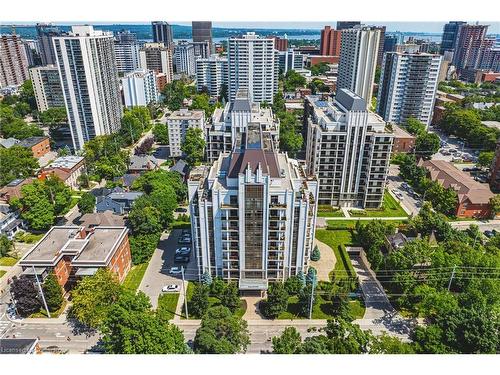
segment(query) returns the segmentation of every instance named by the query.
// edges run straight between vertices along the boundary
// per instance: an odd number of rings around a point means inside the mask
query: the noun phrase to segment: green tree
[[[438,135],[434,133],[424,133],[417,136],[415,143],[415,150],[416,154],[426,159],[430,159],[432,155],[439,151],[441,141]]]
[[[218,277],[217,277],[215,278],[214,278],[212,283],[210,286],[210,291],[211,295],[221,300],[223,297],[224,292],[227,284],[224,282],[222,278]]]
[[[24,147],[14,146],[8,149],[0,148],[0,186],[4,186],[18,177],[23,179],[32,176],[34,171],[39,168],[38,161],[34,158],[31,150]]]
[[[221,300],[221,304],[226,307],[232,312],[234,313],[240,306],[240,302],[238,288],[236,283],[232,282],[231,282],[226,285],[226,286],[220,300]]]
[[[14,250],[14,243],[13,241],[8,239],[9,238],[5,235],[0,235],[0,257],[3,257],[7,256],[10,252]]]
[[[492,217],[495,217],[499,212],[500,214],[500,195],[496,195],[492,197],[491,196],[490,201],[489,201],[492,213]]]
[[[206,271],[202,274],[201,278],[201,282],[205,285],[209,287],[211,286],[213,279],[212,281],[212,277],[209,271]]]
[[[273,319],[277,318],[281,313],[287,310],[288,305],[288,301],[289,295],[283,283],[270,283],[267,293],[267,299],[263,303],[263,312],[266,317]]]
[[[141,292],[136,295],[127,290],[120,295],[118,301],[111,305],[107,314],[102,323],[102,329],[103,335],[102,339],[106,353],[113,354],[183,354],[188,352],[182,332],[174,325],[161,321],[159,317],[150,310],[150,306],[148,298]]]
[[[422,122],[414,118],[408,118],[405,123],[404,126],[409,133],[413,135],[418,136],[426,133],[426,125]]]
[[[136,265],[149,261],[154,252],[157,247],[158,243],[160,239],[160,233],[153,233],[151,234],[135,234],[129,237],[130,247],[131,251],[132,263]]]
[[[287,291],[289,295],[297,295],[300,291],[305,285],[305,279],[301,279],[297,274],[296,276],[292,276],[287,279],[284,284],[285,288]]]
[[[111,307],[118,299],[120,295],[121,289],[115,275],[108,270],[100,268],[93,276],[87,276],[77,283],[71,293],[72,303],[71,315],[86,326],[93,328],[99,328],[104,319],[110,315]]]
[[[25,185],[21,188],[22,195],[21,202],[23,209],[21,216],[28,223],[29,227],[35,230],[44,230],[49,228],[54,222],[56,216],[54,206],[51,204],[44,188],[43,182],[39,181],[34,181],[33,183]]]
[[[202,284],[196,284],[194,292],[189,303],[189,311],[193,316],[197,318],[201,318],[206,312],[209,306],[209,288]]]
[[[82,214],[93,213],[95,208],[96,199],[94,195],[88,192],[85,192],[81,197],[79,201],[78,202],[78,206],[79,210]]]
[[[154,125],[153,132],[153,134],[156,142],[164,145],[169,144],[169,139],[168,128],[165,124],[161,123]]]
[[[321,256],[320,250],[319,249],[317,245],[316,244],[311,254],[311,260],[314,261],[319,261]]]
[[[299,304],[300,308],[300,315],[304,317],[309,318],[310,305],[311,303],[312,284],[308,283],[307,283],[305,287],[301,289],[298,295]],[[313,295],[312,301],[313,305],[314,306],[317,302],[317,298]]]
[[[480,153],[478,157],[477,164],[478,166],[487,168],[491,166],[495,155],[495,152],[491,151],[484,151]]]
[[[211,307],[201,320],[201,324],[196,333],[194,340],[194,349],[196,353],[209,354],[232,354],[245,352],[250,342],[249,334],[246,321],[232,314],[230,310],[223,306]]]
[[[204,150],[206,142],[203,137],[203,133],[201,129],[197,128],[189,128],[186,133],[185,139],[181,146],[181,150],[186,154],[186,160],[189,165],[192,166],[198,165],[202,160],[204,155]]]
[[[374,337],[368,332],[361,330],[359,326],[339,318],[327,321],[327,326],[325,329],[326,335],[330,342],[334,354],[359,354],[367,352]]]
[[[41,300],[39,296],[39,293],[32,280],[29,278],[21,276],[19,279],[14,275],[10,289],[13,298],[16,302],[16,310],[22,317],[26,317],[41,310]]]
[[[215,107],[209,103],[210,98],[208,94],[204,93],[200,94],[198,94],[193,96],[192,101],[192,105],[191,103],[190,109],[203,110],[205,113],[206,118],[210,118],[211,117]]]
[[[132,230],[134,234],[150,234],[161,233],[162,227],[160,212],[157,208],[148,205],[146,206],[142,204],[142,200],[138,199],[134,204],[130,212],[128,217],[128,221]]]
[[[187,187],[184,183],[179,173],[170,171],[158,170],[154,171],[149,171],[143,174],[133,182],[132,189],[135,190],[139,190],[144,192],[147,194],[151,194],[158,190],[162,190],[166,186],[172,187],[176,194],[178,203],[182,203],[186,200],[187,192]]]
[[[64,301],[63,296],[63,290],[58,282],[57,278],[53,272],[51,272],[44,281],[42,289],[44,294],[47,305],[50,311],[52,312],[56,311],[60,309]]]
[[[280,336],[276,336],[272,338],[272,346],[274,354],[299,354],[301,350],[302,341],[300,333],[296,329],[295,327],[286,327],[282,334]]]
[[[59,127],[67,122],[67,113],[65,107],[54,107],[48,109],[44,111],[39,114],[40,121],[45,125],[53,128],[55,127]]]
[[[373,341],[370,347],[370,354],[414,354],[414,350],[411,344],[402,342],[401,340],[395,337],[391,337],[384,332],[382,335],[374,337]]]
[[[280,127],[280,149],[289,153],[293,158],[297,152],[301,150],[303,143],[303,138],[301,133],[295,131],[294,127]]]
[[[288,70],[285,76],[284,86],[284,90],[287,91],[294,91],[296,88],[301,87],[305,87],[305,86],[307,82],[305,77],[293,70]]]

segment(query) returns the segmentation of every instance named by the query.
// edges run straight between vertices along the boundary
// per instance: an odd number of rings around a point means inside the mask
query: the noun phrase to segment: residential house
[[[12,210],[8,204],[0,204],[0,235],[4,235],[8,237],[6,238],[12,239],[16,233],[20,230],[24,228],[24,222],[20,219],[20,215],[19,211]]]
[[[73,189],[77,190],[79,185],[78,180],[85,168],[84,157],[78,156],[64,156],[56,159],[49,165],[44,168],[39,174],[38,178],[42,180],[46,178],[50,175],[54,175],[58,177],[68,186]]]
[[[185,181],[186,181],[188,177],[189,171],[189,167],[187,163],[183,160],[181,159],[179,160],[178,160],[176,164],[170,168],[170,171],[178,172],[181,176],[184,182]]]
[[[30,137],[23,140],[19,142],[19,146],[31,149],[35,158],[40,158],[46,154],[51,151],[49,137],[43,136],[38,136],[34,137]]]
[[[142,192],[134,191],[129,192],[112,192],[106,195],[102,196],[97,196],[96,201],[96,212],[103,212],[108,210],[118,214],[122,215],[130,211],[134,201],[145,193]]]
[[[0,200],[5,202],[9,202],[12,198],[16,197],[17,198],[21,198],[21,188],[25,185],[33,182],[35,179],[30,177],[25,179],[16,179],[12,181],[5,186],[0,190]]]
[[[11,137],[6,139],[0,138],[0,147],[2,147],[8,149],[15,145],[19,143],[20,141],[16,139]]]
[[[159,169],[160,165],[159,161],[152,155],[135,155],[130,157],[129,167],[128,170],[130,174],[139,174],[147,171]]]
[[[392,152],[395,153],[403,152],[408,152],[412,151],[415,146],[416,137],[412,135],[400,127],[395,124],[391,124],[393,130],[394,136],[393,147]]]
[[[489,201],[494,195],[487,184],[482,184],[473,180],[468,174],[454,167],[452,163],[442,160],[430,160],[426,161],[420,160],[418,165],[426,168],[429,173],[430,178],[434,181],[436,181],[446,188],[452,188],[458,193],[458,202],[455,215],[461,218],[488,218],[491,214],[491,209]]]

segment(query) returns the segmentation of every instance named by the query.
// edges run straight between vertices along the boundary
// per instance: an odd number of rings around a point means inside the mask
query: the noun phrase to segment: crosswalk
[[[11,324],[11,322],[4,320],[0,320],[0,339],[3,336],[10,326]]]

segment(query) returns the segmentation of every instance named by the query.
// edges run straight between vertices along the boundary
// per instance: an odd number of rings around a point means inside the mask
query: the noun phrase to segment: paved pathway
[[[264,299],[262,297],[250,296],[242,297],[242,299],[246,301],[246,310],[244,316],[243,314],[243,319],[247,320],[253,320],[262,321],[265,319],[264,318],[261,314],[259,308],[259,302]]]
[[[331,281],[329,276],[330,272],[335,268],[336,260],[333,249],[329,246],[325,244],[317,239],[315,239],[315,245],[317,245],[321,255],[319,261],[311,261],[311,265],[317,270],[317,274],[319,281]]]
[[[410,218],[406,217],[355,217],[357,218],[352,217],[348,218],[340,217],[324,217],[323,219],[327,220],[328,221],[346,221],[344,220],[353,221],[360,220],[364,221],[377,220],[407,220]]]
[[[354,323],[359,324],[362,329],[371,329],[373,333],[380,334],[385,331],[392,336],[398,337],[408,342],[411,329],[415,322],[400,316],[390,303],[386,294],[382,286],[371,269],[368,261],[362,248],[349,248],[348,246],[347,250],[352,249],[361,250],[360,255],[356,255],[350,254],[351,263],[359,279],[365,303],[366,310],[362,319],[355,320]]]

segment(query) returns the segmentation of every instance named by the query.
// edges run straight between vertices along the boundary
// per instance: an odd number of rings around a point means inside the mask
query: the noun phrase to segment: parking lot
[[[399,175],[399,166],[395,165],[391,165],[389,169],[389,174],[387,180],[387,187],[396,198],[408,214],[416,215],[419,211],[421,206],[421,199],[417,198],[419,194],[413,195],[410,190],[404,187],[404,183],[403,179]]]
[[[190,246],[185,244],[178,244],[178,240],[181,235],[182,231],[176,229],[167,234],[162,235],[158,247],[155,251],[149,264],[143,279],[138,289],[148,295],[154,308],[156,309],[158,297],[162,292],[163,287],[171,284],[178,285],[182,293],[182,275],[179,273],[170,273],[172,267],[179,267],[184,266],[184,275],[186,280],[198,280],[198,270],[196,256],[192,250],[189,263],[179,263],[174,261],[176,248]]]

